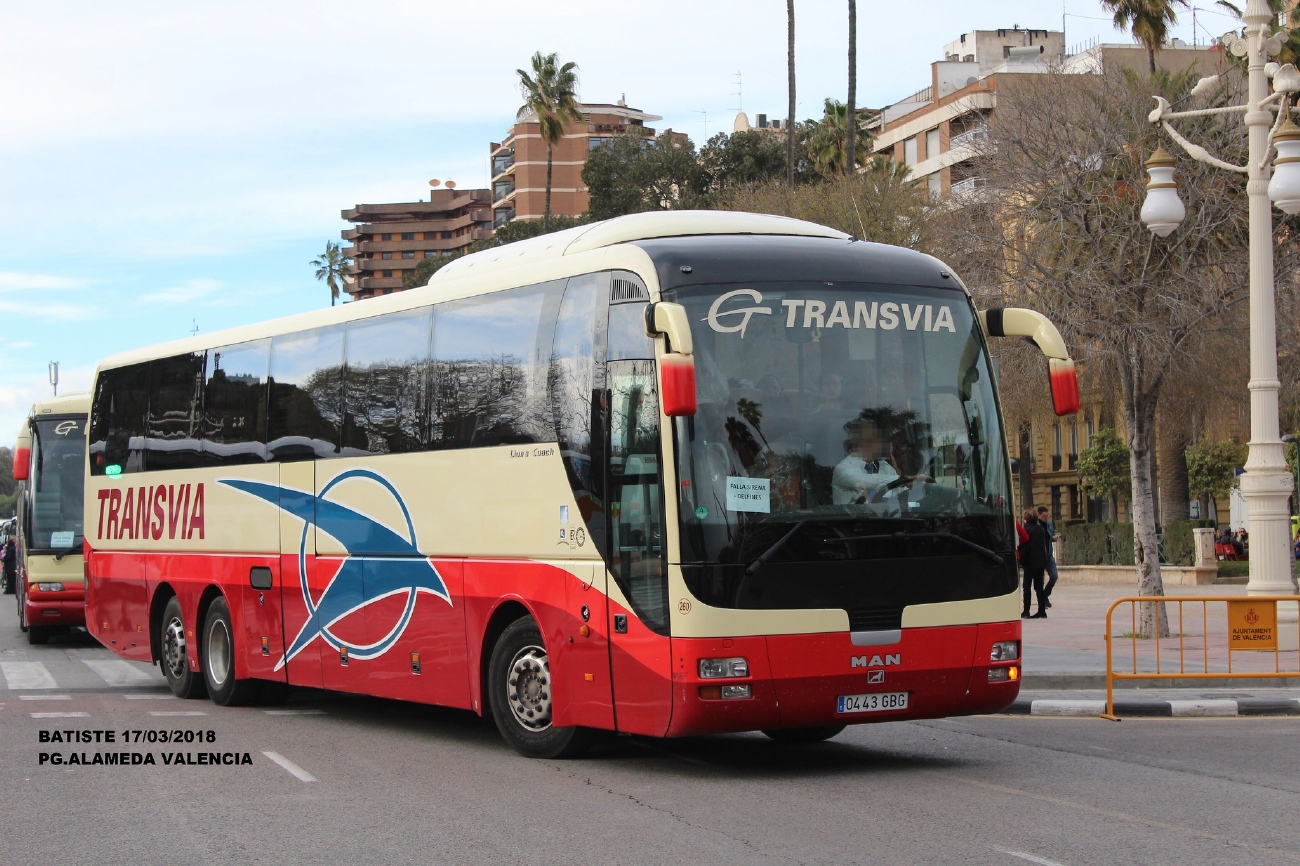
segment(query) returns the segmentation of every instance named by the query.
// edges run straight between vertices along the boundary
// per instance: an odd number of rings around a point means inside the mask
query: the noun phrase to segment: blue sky
[[[501,139],[520,102],[514,72],[538,49],[579,63],[582,98],[594,102],[628,101],[697,141],[730,127],[736,111],[785,115],[785,3],[780,0],[660,0],[653,5],[587,0],[475,3],[435,0],[158,2],[154,0],[6,0],[0,13],[0,238],[0,443],[8,444],[33,399],[49,394],[47,362],[60,361],[60,393],[88,389],[96,360],[113,352],[326,306],[329,296],[307,263],[346,227],[338,212],[361,202],[411,201],[427,194],[429,178],[454,179],[462,187],[486,186],[488,142]],[[1068,44],[1131,41],[1111,27],[1097,0],[932,0],[923,4],[882,3],[859,1],[859,106],[887,105],[924,86],[943,45],[969,30],[1022,26],[1066,30]],[[842,0],[796,0],[798,116],[815,117],[825,96],[845,97],[847,3]],[[1197,13],[1199,42],[1232,28],[1234,20],[1209,7]],[[1173,35],[1192,41],[1192,14],[1184,10]]]

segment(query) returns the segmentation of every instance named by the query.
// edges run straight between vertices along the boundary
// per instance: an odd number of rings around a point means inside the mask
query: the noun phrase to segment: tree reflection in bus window
[[[659,453],[659,408],[654,361],[611,361],[608,365],[610,400],[610,428],[609,487],[611,503],[611,569],[620,587],[628,597],[634,611],[650,628],[661,632],[667,627],[667,577],[664,560],[660,486],[662,474]]]
[[[283,461],[337,456],[342,412],[343,325],[334,325],[297,333],[278,336],[273,339],[271,361],[271,390],[268,431],[269,448],[275,459]]]
[[[266,462],[267,458],[265,440],[266,426],[267,386],[271,339],[262,339],[209,350],[207,379],[204,395],[204,424],[202,449],[204,462],[210,465],[231,465]]]
[[[367,453],[406,453],[422,450],[430,438],[430,346],[433,308],[426,308],[379,316],[350,322],[347,329],[342,446],[344,455],[356,456]]]

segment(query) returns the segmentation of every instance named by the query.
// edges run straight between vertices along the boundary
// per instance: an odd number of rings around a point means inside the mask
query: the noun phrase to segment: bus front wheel
[[[224,597],[217,597],[210,605],[205,618],[200,645],[200,663],[209,695],[213,702],[221,706],[238,706],[253,702],[257,695],[259,684],[256,680],[236,680],[235,675],[235,643],[229,607]]]
[[[489,663],[489,702],[495,722],[504,739],[521,755],[536,758],[564,758],[579,755],[590,746],[595,731],[579,727],[557,727],[552,724],[553,693],[549,662],[540,630],[532,617],[522,617],[507,627],[494,646]]]
[[[200,698],[204,695],[203,680],[198,674],[190,669],[187,652],[187,643],[185,627],[179,600],[173,595],[165,607],[160,627],[158,645],[162,672],[174,696],[185,699]]]

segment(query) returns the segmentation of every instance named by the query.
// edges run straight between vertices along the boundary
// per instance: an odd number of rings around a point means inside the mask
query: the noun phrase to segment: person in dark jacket
[[[16,553],[14,540],[11,536],[5,543],[2,556],[3,570],[3,594],[14,594],[16,583]]]
[[[1021,519],[1029,539],[1020,547],[1020,563],[1023,569],[1022,604],[1022,618],[1047,618],[1043,578],[1047,565],[1050,547],[1050,539],[1046,526],[1040,522],[1033,510],[1026,510]],[[1035,614],[1030,615],[1031,585],[1039,608]]]

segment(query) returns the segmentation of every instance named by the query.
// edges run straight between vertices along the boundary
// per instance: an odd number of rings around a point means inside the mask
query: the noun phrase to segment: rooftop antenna
[[[732,95],[736,97],[736,109],[737,113],[743,112],[743,99],[742,74],[739,70],[734,74],[735,80],[735,89]]]
[[[197,325],[196,319],[192,318],[192,324],[191,335],[195,335],[199,332],[199,328]]]
[[[53,388],[53,396],[57,396],[57,389],[59,378],[59,361],[49,361],[49,381]]]
[[[704,140],[708,141],[708,125],[707,110],[694,110],[693,113],[700,113],[703,115],[704,131]]]

